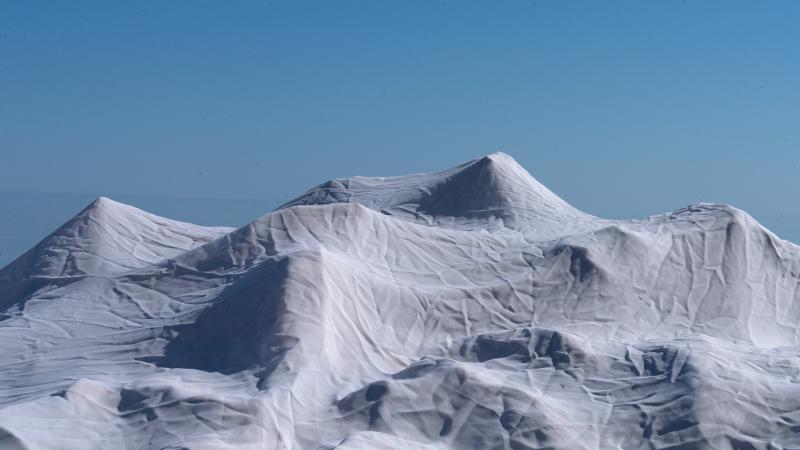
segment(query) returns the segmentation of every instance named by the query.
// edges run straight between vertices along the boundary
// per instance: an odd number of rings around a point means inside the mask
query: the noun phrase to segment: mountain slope
[[[94,276],[111,276],[139,267],[148,265],[176,255],[220,237],[234,229],[230,228],[211,228],[162,218],[130,206],[102,197],[97,199],[78,214],[41,241],[33,248],[5,267],[0,270],[0,306],[17,301],[42,286],[65,283],[77,277]]]
[[[432,225],[461,229],[496,229],[502,227],[517,229],[537,229],[540,234],[559,232],[553,229],[593,221],[593,217],[574,208],[537,181],[511,157],[503,153],[495,153],[441,172],[391,177],[356,177],[332,180],[316,187],[281,207],[354,202],[402,219]]]
[[[279,209],[237,229],[209,229],[173,222],[106,200],[87,209],[2,273],[11,287],[36,280],[35,289],[4,291],[10,307],[0,322],[4,369],[0,374],[0,441],[8,448],[576,448],[792,448],[800,445],[796,414],[800,392],[800,297],[800,248],[773,235],[744,212],[725,205],[702,204],[643,220],[609,221],[580,212],[539,184],[507,155],[494,154],[439,173],[383,178],[356,177],[322,184]]]

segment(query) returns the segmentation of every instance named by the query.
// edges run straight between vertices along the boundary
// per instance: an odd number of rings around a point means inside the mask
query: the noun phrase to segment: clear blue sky
[[[4,1],[0,3],[0,195],[0,214],[14,196],[70,194],[78,210],[83,200],[100,194],[139,199],[137,206],[163,214],[223,223],[257,216],[316,183],[341,175],[387,175],[441,169],[498,149],[511,154],[537,178],[579,208],[607,217],[634,217],[675,209],[697,201],[726,202],[747,210],[783,236],[799,242],[800,95],[800,2],[667,1],[663,2],[462,2],[458,1],[268,2],[54,2]],[[237,212],[215,218],[201,203],[172,212],[166,198],[251,199]],[[61,211],[45,218],[15,219],[18,227],[49,231],[67,218]],[[6,217],[6,239],[17,239]],[[13,210],[26,217],[23,205]]]

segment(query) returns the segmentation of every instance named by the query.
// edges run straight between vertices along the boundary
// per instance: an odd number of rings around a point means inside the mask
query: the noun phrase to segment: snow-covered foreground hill
[[[649,448],[800,448],[800,247],[774,236],[744,212],[725,205],[702,204],[642,220],[610,221],[579,212],[540,184],[506,154],[494,154],[442,172],[398,177],[337,179],[321,185],[275,211],[237,229],[209,228],[164,219],[105,198],[96,201],[0,273],[0,449],[320,448],[562,448],[566,449]]]

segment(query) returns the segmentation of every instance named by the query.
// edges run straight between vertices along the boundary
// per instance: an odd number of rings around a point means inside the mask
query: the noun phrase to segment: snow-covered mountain
[[[701,204],[643,220],[609,221],[578,211],[542,185],[506,154],[493,154],[442,172],[397,177],[336,179],[318,186],[275,211],[237,229],[207,228],[165,219],[107,199],[99,199],[0,272],[0,448],[214,448],[560,448],[571,449],[642,448],[800,448],[800,247],[776,237],[744,212],[725,205]]]

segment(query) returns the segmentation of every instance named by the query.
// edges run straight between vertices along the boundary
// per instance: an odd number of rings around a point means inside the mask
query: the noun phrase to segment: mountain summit
[[[315,205],[352,202],[360,203],[367,207],[411,221],[463,229],[495,228],[499,227],[524,228],[533,222],[550,224],[592,220],[591,216],[577,210],[537,181],[508,154],[497,152],[465,163],[451,169],[440,172],[391,177],[355,177],[331,180],[312,189],[300,197],[286,204],[282,208],[299,205]]]
[[[27,292],[42,286],[55,284],[61,279],[89,276],[110,276],[157,262],[218,238],[233,230],[232,228],[212,228],[166,219],[101,196],[24,254],[0,271],[0,304],[17,300]]]

